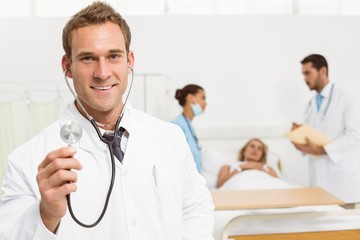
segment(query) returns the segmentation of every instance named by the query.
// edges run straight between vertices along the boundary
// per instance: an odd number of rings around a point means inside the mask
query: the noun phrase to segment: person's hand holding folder
[[[284,135],[291,140],[296,149],[306,154],[316,155],[320,155],[327,154],[323,146],[330,143],[330,139],[315,129],[310,126],[306,124],[302,124],[292,123],[292,127],[290,132]]]

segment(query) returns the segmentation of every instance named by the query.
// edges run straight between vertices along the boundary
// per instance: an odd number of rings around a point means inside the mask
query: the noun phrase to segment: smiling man
[[[76,100],[68,105],[59,120],[46,128],[42,132],[10,154],[2,189],[4,193],[0,200],[0,239],[57,239],[66,240],[75,239],[170,240],[211,240],[213,227],[213,205],[210,193],[205,185],[205,181],[197,171],[184,135],[178,126],[157,119],[133,108],[130,104],[123,101],[127,96],[128,76],[133,74],[134,54],[130,49],[131,36],[129,27],[121,15],[105,3],[95,2],[74,15],[65,26],[63,32],[63,47],[65,52],[61,64],[65,77],[73,79]],[[70,121],[77,121],[83,129],[82,138],[72,146],[66,147],[59,134],[61,127]],[[106,134],[113,136],[108,141]]]

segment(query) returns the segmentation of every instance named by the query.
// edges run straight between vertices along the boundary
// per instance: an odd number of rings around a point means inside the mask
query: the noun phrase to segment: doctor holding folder
[[[321,187],[343,200],[350,207],[354,206],[354,203],[360,202],[360,156],[359,152],[360,146],[360,105],[358,100],[347,91],[334,84],[329,82],[328,75],[328,65],[326,59],[322,56],[318,54],[313,54],[304,58],[301,62],[304,79],[310,90],[315,90],[316,94],[312,97],[307,106],[305,111],[304,124],[293,123],[292,130],[287,136],[291,139],[296,149],[300,151],[309,157],[310,186],[314,186]]]

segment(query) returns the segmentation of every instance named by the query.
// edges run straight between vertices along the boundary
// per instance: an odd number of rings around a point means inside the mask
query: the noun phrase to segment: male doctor
[[[310,185],[321,187],[343,200],[347,204],[345,207],[353,207],[355,202],[360,202],[360,156],[358,151],[360,146],[360,108],[359,101],[347,91],[334,84],[329,82],[328,75],[328,65],[326,59],[321,55],[315,53],[304,58],[301,62],[304,79],[310,90],[315,90],[316,94],[311,99],[305,111],[305,122],[313,127],[331,139],[330,143],[323,146],[318,146],[308,140],[306,145],[294,144],[297,149],[305,154],[309,157],[309,161]],[[293,122],[293,129],[300,125]]]
[[[3,194],[0,201],[0,238],[15,240],[38,239],[85,240],[91,239],[152,240],[211,240],[213,227],[213,204],[204,180],[197,171],[191,153],[181,129],[170,123],[163,122],[135,109],[123,100],[134,61],[134,54],[129,49],[131,38],[129,27],[123,18],[115,10],[105,3],[95,2],[74,15],[66,25],[63,31],[63,45],[65,53],[62,59],[62,68],[66,77],[73,79],[74,88],[78,96],[76,101],[67,107],[59,120],[46,128],[38,135],[14,151],[10,156],[2,188]],[[69,214],[66,195],[71,194],[71,205],[76,218],[84,224],[94,223],[101,213],[109,187],[112,168],[109,153],[109,148],[104,142],[100,141],[96,131],[86,116],[88,114],[93,118],[101,133],[122,130],[120,147],[124,157],[115,156],[115,180],[112,193],[104,217],[96,226],[89,228],[83,227],[76,223]],[[83,129],[83,137],[71,147],[67,147],[59,135],[61,127],[70,120],[77,120]],[[123,113],[118,129],[114,129],[117,121]]]

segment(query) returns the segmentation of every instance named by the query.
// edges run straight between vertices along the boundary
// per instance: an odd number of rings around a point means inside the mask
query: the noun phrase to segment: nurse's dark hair
[[[301,62],[301,64],[312,63],[312,66],[319,71],[322,67],[325,67],[327,71],[326,70],[327,77],[329,72],[327,60],[326,61],[325,57],[319,54],[312,54],[304,58]]]
[[[127,23],[123,17],[108,4],[104,2],[96,1],[90,5],[84,8],[71,17],[65,26],[63,30],[62,38],[63,48],[67,57],[71,58],[71,45],[72,35],[73,31],[82,27],[93,25],[100,25],[105,23],[110,22],[117,24],[123,33],[125,40],[126,53],[129,53],[129,51],[131,40],[131,34],[130,29]]]
[[[252,138],[241,148],[239,152],[238,159],[240,161],[245,161],[245,153],[246,149],[250,144],[251,142],[255,141],[259,142],[262,146],[262,150],[263,150],[260,160],[261,163],[266,164],[267,160],[268,151],[268,147],[263,141],[258,138]]]
[[[179,103],[180,106],[184,106],[186,103],[186,98],[188,94],[190,94],[194,95],[200,91],[200,90],[204,91],[205,90],[201,87],[197,85],[193,84],[188,84],[190,85],[186,85],[184,88],[180,89],[177,89],[175,95],[175,99],[177,99]]]

